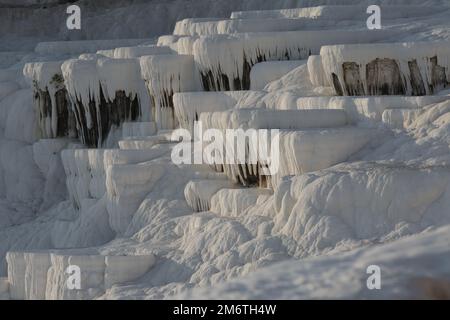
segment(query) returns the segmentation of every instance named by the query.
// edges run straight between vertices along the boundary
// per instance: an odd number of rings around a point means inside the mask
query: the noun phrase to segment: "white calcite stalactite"
[[[136,121],[151,121],[150,110],[150,100],[143,81],[140,76],[139,61],[135,59],[119,59],[99,58],[101,59],[85,60],[75,59],[66,61],[62,66],[65,83],[74,107],[78,133],[81,140],[85,145],[92,147],[100,147],[105,144],[111,131],[119,128],[123,122]]]
[[[67,93],[65,89],[61,89],[56,92],[53,100],[56,104],[56,108],[53,108],[51,101],[52,100],[48,91],[44,91],[35,88],[35,93],[34,98],[36,109],[38,112],[38,119],[39,123],[38,125],[40,130],[38,137],[46,139],[47,138],[54,138],[67,137],[74,138],[78,135],[75,130],[75,118],[68,99]]]
[[[276,159],[270,159],[272,155],[279,156],[280,160],[284,157],[288,157],[294,146],[291,146],[291,150],[280,150],[279,154],[275,154],[276,149],[272,150],[272,140],[275,137],[269,134],[271,129],[277,129],[284,133],[292,131],[294,134],[298,130],[308,130],[316,128],[333,128],[346,126],[348,122],[345,111],[341,110],[279,110],[257,109],[235,109],[223,112],[202,113],[200,119],[205,129],[217,129],[222,131],[226,138],[226,129],[264,129],[268,130],[266,137],[268,155],[262,155],[256,152],[263,142],[259,140],[252,140],[251,145],[249,139],[241,137],[244,141],[245,159],[240,159],[236,158],[237,151],[235,146],[240,144],[239,139],[235,137],[233,141],[226,140],[226,147],[222,150],[221,163],[214,162],[212,165],[214,169],[220,172],[224,172],[229,179],[235,183],[239,183],[246,187],[258,185],[262,187],[270,186],[271,180],[266,167],[270,165],[269,161],[273,161]],[[227,159],[227,154],[233,154],[235,158],[232,162]],[[256,159],[250,160],[250,156],[256,154]],[[316,145],[316,141],[312,141],[310,147]],[[304,131],[307,133],[311,131]]]
[[[329,30],[325,31],[299,31],[277,32],[247,33],[224,35],[203,36],[196,40],[193,47],[193,54],[200,71],[203,88],[208,91],[250,90],[250,70],[257,63],[265,61],[282,60],[300,60],[307,59],[309,55],[319,53],[321,46],[329,44],[348,43],[358,43],[382,40],[394,35],[395,31],[375,30],[356,31]]]
[[[25,77],[32,85],[34,93],[34,102],[38,130],[37,137],[46,139],[66,137],[73,138],[77,136],[75,125],[75,116],[64,83],[61,70],[62,61],[44,62],[29,63],[25,64],[23,71]]]
[[[143,79],[145,79],[149,93],[154,103],[153,112],[153,120],[157,123],[158,129],[172,129],[178,126],[174,111],[173,95],[177,92],[181,92],[196,91],[200,89],[198,77],[195,71],[194,58],[189,55],[154,55],[150,56],[144,56],[140,58],[141,71]]]
[[[86,145],[95,146],[98,144],[100,134],[97,117],[96,102],[100,100],[100,92],[97,92],[100,83],[96,68],[96,60],[67,60],[62,66],[64,80],[74,106],[75,116],[77,124],[77,129],[81,141]]]
[[[450,42],[446,41],[418,42],[383,44],[359,44],[326,46],[322,47],[320,54],[324,71],[328,80],[334,87],[337,94],[349,96],[378,95],[409,95],[416,96],[431,95],[450,86]]]

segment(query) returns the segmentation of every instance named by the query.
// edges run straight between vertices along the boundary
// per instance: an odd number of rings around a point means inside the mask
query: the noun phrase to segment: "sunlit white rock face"
[[[34,252],[20,252],[8,253],[9,274],[10,294],[12,299],[40,300],[44,299],[55,300],[67,299],[71,300],[80,299],[92,299],[118,283],[124,283],[137,279],[147,272],[155,264],[155,257],[151,255],[104,256],[91,251],[91,254],[83,254],[79,251]],[[70,287],[78,284],[75,282],[71,283],[66,274],[75,275],[74,271],[68,267],[77,265],[83,271],[80,275],[79,287]]]
[[[449,291],[448,252],[448,240],[449,226],[431,232],[422,234],[413,237],[409,237],[390,243],[357,250],[351,253],[340,257],[336,255],[304,260],[300,263],[295,260],[283,262],[260,270],[247,277],[235,280],[212,287],[200,288],[180,294],[175,299],[308,299],[312,298],[369,299],[396,299],[400,298],[421,299],[447,299]],[[365,276],[355,277],[355,273],[364,275],[369,265],[377,265],[384,269],[390,269],[389,275],[383,278],[382,290],[368,290]],[[429,265],[433,265],[433,277],[423,276],[429,273]],[[255,286],[263,290],[254,290]],[[293,280],[296,285],[292,285]]]
[[[270,10],[288,3],[232,0],[207,7],[203,0],[185,6],[176,1],[166,15],[153,9],[154,2],[121,6],[106,12],[99,20],[109,18],[108,30],[95,35],[89,26],[83,31],[88,39],[124,37],[125,32],[130,39],[39,43],[32,52],[0,53],[0,161],[0,299],[114,299],[227,298],[449,298],[449,251],[450,162],[449,5],[446,0],[435,0],[432,7],[417,0],[397,0],[398,6],[384,6],[392,1],[381,1],[383,30],[366,30],[367,6],[362,1],[348,0],[344,6],[324,0],[316,8],[301,0],[297,8]],[[272,172],[265,170],[274,162],[258,154],[256,163],[244,159],[243,163],[207,162],[199,138],[198,120],[204,130],[213,129],[222,134],[231,129],[278,130],[279,143],[268,142],[268,150],[277,150],[278,167]],[[383,271],[383,290],[366,291],[367,265],[379,264]],[[172,15],[180,19],[192,13],[193,17],[176,22],[173,34],[153,39],[136,39],[173,27]],[[15,37],[0,42],[0,47],[29,49],[34,43],[15,43]],[[73,290],[67,282],[80,269],[80,289]],[[13,16],[0,11],[0,26],[7,28]],[[192,161],[174,162],[180,150]],[[185,129],[186,140],[179,141],[176,129]],[[250,11],[233,12],[228,19],[230,8],[243,8]],[[94,14],[86,19],[87,27],[98,17]],[[251,149],[247,139],[240,146]]]
[[[437,167],[418,168],[394,163],[383,164],[368,162],[345,166],[338,166],[334,169],[326,170],[319,175],[307,174],[285,182],[279,187],[275,197],[275,206],[285,213],[277,216],[276,224],[281,232],[292,232],[297,241],[304,242],[299,238],[308,239],[312,244],[297,252],[300,256],[312,251],[324,249],[330,243],[337,243],[341,240],[351,238],[368,239],[374,237],[392,237],[395,233],[404,232],[409,233],[419,229],[423,230],[438,219],[448,219],[442,210],[448,200],[446,179],[448,175],[447,170]],[[318,237],[311,237],[310,232],[315,232],[314,228],[309,230],[310,223],[304,224],[310,219],[318,219],[314,224],[325,227],[327,231]],[[417,188],[414,182],[421,182],[421,187]],[[314,189],[321,189],[321,193],[315,193]],[[283,195],[290,189],[288,198]],[[415,198],[415,202],[403,200]],[[290,207],[292,211],[284,211]],[[327,202],[320,198],[325,197]],[[297,218],[299,223],[294,223]]]

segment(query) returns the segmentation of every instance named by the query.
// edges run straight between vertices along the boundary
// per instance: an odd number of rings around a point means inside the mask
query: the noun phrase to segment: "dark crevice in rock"
[[[332,73],[332,80],[333,86],[337,95],[339,96],[343,96],[344,94],[342,87],[339,81],[338,76],[334,73]]]

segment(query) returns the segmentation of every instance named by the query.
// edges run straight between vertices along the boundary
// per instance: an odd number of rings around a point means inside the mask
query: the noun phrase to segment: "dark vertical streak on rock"
[[[430,58],[431,68],[431,84],[429,84],[431,93],[434,93],[446,88],[449,84],[449,83],[446,77],[446,72],[445,67],[439,66],[437,56],[435,56]]]
[[[352,96],[365,95],[365,92],[362,80],[360,74],[360,67],[357,63],[353,62],[344,62],[342,66],[343,68],[343,74],[345,85],[347,95]]]
[[[332,80],[333,86],[337,95],[339,96],[343,96],[344,93],[341,85],[339,81],[338,76],[334,73],[332,73]]]
[[[102,89],[100,87],[100,100],[98,104],[92,96],[90,96],[88,108],[91,119],[91,126],[88,125],[85,109],[81,101],[77,99],[75,106],[75,117],[78,134],[82,143],[89,147],[101,147],[107,138],[110,132],[113,127],[119,127],[123,122],[132,121],[137,121],[141,116],[141,110],[139,100],[137,95],[132,96],[131,94],[127,96],[123,90],[116,91],[113,102],[105,97]]]
[[[366,81],[369,95],[406,95],[406,89],[401,77],[399,66],[395,60],[386,58],[381,59],[377,58],[366,65]]]
[[[414,60],[408,61],[408,65],[410,73],[410,80],[412,91],[412,95],[415,96],[419,96],[426,95],[426,91],[423,79],[418,66],[417,61],[415,58]]]
[[[44,139],[61,138],[66,137],[75,138],[76,136],[74,115],[65,87],[56,91],[54,97],[56,114],[53,114],[52,100],[48,90],[41,90],[35,86],[34,91],[34,97],[35,111],[37,115],[39,132],[39,137]],[[56,131],[53,131],[52,123],[56,120]]]
[[[220,65],[217,68],[216,72],[212,69],[200,72],[201,83],[204,91],[219,91],[242,90],[250,90],[251,85],[250,80],[250,75],[252,67],[257,63],[273,60],[260,50],[257,48],[256,54],[256,58],[255,62],[247,58],[245,51],[243,54],[242,71],[242,75],[231,79],[221,70]],[[282,54],[278,61],[287,60],[291,60],[291,53],[287,48]],[[299,57],[311,55],[311,50],[307,51],[305,49],[297,48]]]

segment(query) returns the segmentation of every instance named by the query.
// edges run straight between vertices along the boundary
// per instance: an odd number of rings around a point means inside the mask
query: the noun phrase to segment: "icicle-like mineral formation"
[[[63,62],[62,69],[65,83],[74,107],[78,133],[83,143],[92,147],[99,147],[103,145],[112,129],[118,129],[124,121],[150,121],[150,100],[143,81],[140,76],[139,59],[116,59],[102,58],[89,60],[74,59]]]
[[[367,95],[406,95],[419,96],[433,94],[448,87],[450,83],[450,41],[440,42],[421,42],[382,44],[361,44],[326,46],[322,47],[320,54],[324,71],[327,79],[332,83],[338,95],[358,96]]]
[[[75,118],[65,85],[61,70],[62,61],[56,61],[52,62],[43,62],[29,63],[25,64],[23,71],[25,77],[32,84],[34,92],[34,100],[38,131],[38,137],[48,139],[62,137],[76,137]]]
[[[197,75],[195,71],[194,60],[192,56],[188,55],[153,55],[140,57],[140,61],[142,77],[145,81],[151,98],[153,101],[153,117],[159,129],[174,129],[178,124],[174,114],[173,94],[177,92],[197,91],[200,87]]]
[[[372,31],[331,31],[301,31],[254,33],[246,33],[227,35],[202,36],[193,44],[193,53],[200,72],[203,88],[208,91],[250,90],[250,69],[258,62],[277,60],[300,60],[305,59],[312,54],[318,54],[321,46],[328,44],[370,42],[384,39],[391,35],[395,32],[382,30]]]
[[[292,154],[293,151],[298,151],[295,145],[290,145],[291,150],[283,150],[277,153],[277,149],[272,150],[275,146],[272,141],[273,135],[266,136],[266,142],[259,140],[261,136],[255,131],[258,141],[252,132],[242,131],[242,136],[237,134],[229,136],[226,129],[279,129],[281,133],[280,139],[292,132],[296,133],[300,130],[308,130],[316,128],[331,128],[347,126],[347,117],[345,111],[341,110],[278,110],[256,109],[236,109],[222,112],[204,112],[199,116],[204,130],[211,129],[221,130],[226,138],[225,145],[221,150],[216,150],[219,156],[212,159],[212,167],[217,171],[225,173],[229,179],[246,187],[258,185],[262,187],[270,186],[270,180],[268,176],[274,174],[268,174],[266,168],[276,161],[271,155],[279,156],[279,163],[295,163],[294,166],[300,166]],[[303,136],[309,136],[302,139],[308,143],[306,150],[310,149],[317,145],[316,136],[320,137],[324,133],[309,131],[305,134],[298,133]],[[289,168],[281,172],[288,174],[301,173],[301,171],[295,172]],[[259,154],[265,144],[266,154]],[[310,138],[308,132],[314,132],[314,138]],[[283,145],[283,140],[280,140],[279,148]],[[288,157],[288,160],[283,160],[282,157]],[[336,135],[332,131],[331,136]]]

